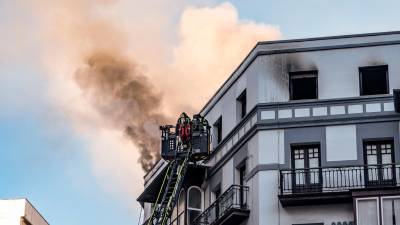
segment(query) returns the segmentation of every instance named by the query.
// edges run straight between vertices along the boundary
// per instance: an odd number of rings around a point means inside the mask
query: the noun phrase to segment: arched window
[[[203,209],[203,194],[202,190],[198,187],[197,186],[193,186],[188,189],[187,198],[187,208],[188,224],[192,224],[193,220],[198,216],[200,215]]]

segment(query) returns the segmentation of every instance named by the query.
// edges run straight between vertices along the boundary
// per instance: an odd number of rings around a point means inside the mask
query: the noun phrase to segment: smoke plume
[[[139,161],[144,171],[149,171],[153,165],[160,157],[159,151],[160,145],[159,125],[167,122],[166,116],[159,113],[162,99],[160,94],[155,91],[155,88],[142,73],[139,68],[133,61],[129,61],[124,57],[114,52],[94,52],[85,60],[86,66],[79,69],[76,73],[76,78],[77,82],[94,106],[110,124],[122,130],[139,149],[140,153]]]
[[[148,171],[159,157],[160,124],[173,123],[183,110],[191,114],[197,112],[240,62],[257,41],[276,39],[280,37],[279,27],[240,19],[236,9],[231,3],[224,3],[211,7],[192,7],[190,1],[170,0],[139,1],[117,0],[31,0],[33,13],[38,19],[37,33],[40,31],[42,58],[50,88],[48,97],[58,111],[68,119],[79,137],[85,140],[94,170],[101,183],[114,192],[132,195],[137,195],[141,188],[143,171]]]

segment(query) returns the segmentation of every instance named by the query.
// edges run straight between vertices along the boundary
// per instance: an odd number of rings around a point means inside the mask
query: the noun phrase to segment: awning
[[[154,203],[156,200],[160,190],[164,177],[166,173],[167,167],[164,167],[162,171],[156,175],[156,176],[148,185],[146,189],[141,193],[137,199],[137,201],[141,203],[145,202],[150,203]],[[203,179],[207,168],[206,166],[200,165],[190,164],[187,171],[184,182],[184,187],[186,185],[185,184],[192,183],[194,178],[198,181],[195,183],[202,182],[200,179]]]

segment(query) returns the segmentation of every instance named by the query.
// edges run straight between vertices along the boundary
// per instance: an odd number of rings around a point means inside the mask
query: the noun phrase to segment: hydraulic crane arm
[[[210,152],[210,127],[206,119],[199,115],[194,115],[192,121],[184,112],[180,117],[175,128],[175,132],[171,132],[174,127],[170,125],[159,127],[162,131],[162,139],[161,156],[167,161],[169,161],[164,178],[150,217],[146,225],[167,225],[168,221],[175,206],[180,192],[182,188],[185,176],[188,168],[189,162],[201,160],[208,156]]]

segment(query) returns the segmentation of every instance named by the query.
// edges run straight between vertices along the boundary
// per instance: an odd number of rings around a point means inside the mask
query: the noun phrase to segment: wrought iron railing
[[[341,192],[353,189],[372,188],[383,187],[400,186],[400,164],[382,164],[380,165],[369,165],[351,166],[329,167],[308,168],[300,169],[284,169],[280,170],[280,194],[282,195],[304,193]]]
[[[177,217],[172,220],[172,221],[167,224],[172,225],[185,225],[184,215],[185,211],[183,211],[179,213]]]
[[[170,218],[167,222],[168,225],[185,225],[185,219],[184,221],[185,211],[183,211],[181,212],[176,216],[178,217],[175,217],[171,220]],[[143,222],[142,225],[148,225],[148,222],[150,218],[149,218]]]
[[[216,222],[220,218],[226,215],[232,209],[244,210],[248,210],[248,195],[249,187],[245,186],[236,185],[232,185],[231,187],[220,196],[203,212],[197,217],[195,219],[193,223],[195,225],[210,225]]]

